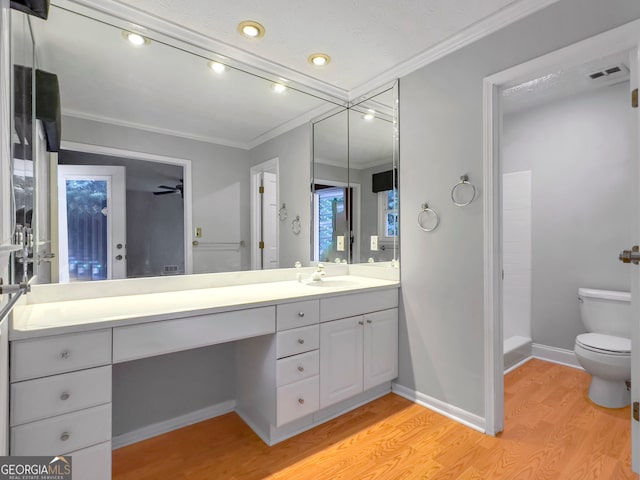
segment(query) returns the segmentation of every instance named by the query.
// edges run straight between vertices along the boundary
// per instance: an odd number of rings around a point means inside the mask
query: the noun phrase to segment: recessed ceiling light
[[[214,61],[210,61],[209,60],[208,65],[210,69],[217,73],[223,73],[227,68],[225,65],[219,62]]]
[[[284,85],[279,83],[273,83],[272,85],[272,89],[277,93],[284,93],[287,89],[288,88]]]
[[[367,112],[373,115],[377,112],[373,109],[369,109],[368,108]]]
[[[249,20],[240,22],[237,29],[239,33],[248,38],[262,38],[266,31],[264,26],[257,22]]]
[[[365,114],[364,114],[362,118],[365,120],[370,121],[374,119],[376,117],[373,114],[369,113]]]
[[[150,43],[149,39],[137,33],[126,31],[122,31],[122,35],[131,45],[136,46],[142,46]]]
[[[315,66],[324,66],[330,63],[331,59],[329,55],[322,53],[314,53],[308,57],[308,62]]]

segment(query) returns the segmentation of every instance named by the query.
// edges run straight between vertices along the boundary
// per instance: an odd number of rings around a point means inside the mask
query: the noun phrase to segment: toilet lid
[[[576,342],[587,348],[620,354],[620,353],[629,354],[631,350],[631,339],[604,334],[592,333],[580,334],[576,339]]]

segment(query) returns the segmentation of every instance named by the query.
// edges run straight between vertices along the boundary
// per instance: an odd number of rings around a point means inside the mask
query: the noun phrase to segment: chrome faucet
[[[321,281],[322,279],[325,275],[324,269],[324,265],[322,263],[318,263],[316,270],[311,275],[310,279],[313,281]]]

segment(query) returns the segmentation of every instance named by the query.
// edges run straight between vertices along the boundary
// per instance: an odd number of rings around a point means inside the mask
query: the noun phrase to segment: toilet
[[[627,387],[631,374],[631,294],[626,292],[580,288],[577,293],[582,323],[588,332],[577,336],[574,349],[578,362],[592,377],[589,389],[589,398],[598,405],[609,408],[622,408],[630,404],[630,393]]]

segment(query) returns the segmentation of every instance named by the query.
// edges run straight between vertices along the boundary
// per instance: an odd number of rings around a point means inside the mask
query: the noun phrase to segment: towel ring
[[[427,203],[424,203],[418,215],[418,225],[420,229],[426,232],[430,232],[434,230],[438,227],[439,223],[439,216],[437,212],[429,207]],[[428,218],[432,218],[433,227],[424,226]]]
[[[467,206],[471,204],[474,200],[477,192],[476,188],[473,184],[469,182],[469,178],[466,174],[460,177],[460,181],[452,188],[451,193],[451,198],[454,205],[461,207]],[[466,202],[460,202],[456,200],[455,195],[456,191],[466,185],[471,186],[472,192],[471,199]]]
[[[300,217],[296,215],[296,218],[292,221],[291,225],[292,233],[296,235],[300,234],[301,230],[301,224]]]

